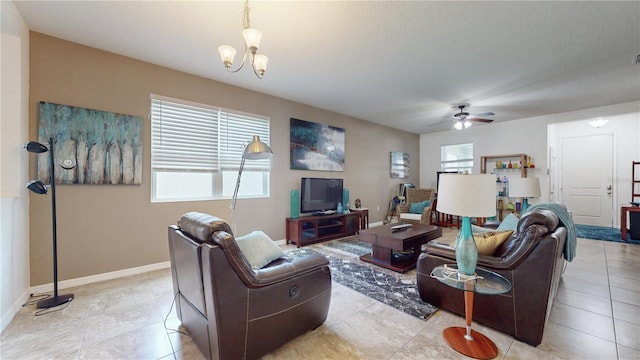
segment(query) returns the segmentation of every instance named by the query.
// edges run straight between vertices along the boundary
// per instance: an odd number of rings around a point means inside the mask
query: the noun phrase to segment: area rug
[[[640,245],[640,240],[632,239],[629,233],[627,233],[627,240],[625,241],[621,239],[621,232],[619,228],[606,227],[587,225],[583,225],[577,224],[576,227],[577,237],[582,238],[588,239],[610,241],[615,242],[628,243]]]
[[[427,320],[438,308],[421,300],[417,290],[415,269],[404,274],[397,273],[374,265],[363,262],[358,257],[371,252],[371,245],[358,240],[357,236],[353,236],[308,246],[314,250],[321,253],[329,258],[333,280],[365,295],[415,317]]]

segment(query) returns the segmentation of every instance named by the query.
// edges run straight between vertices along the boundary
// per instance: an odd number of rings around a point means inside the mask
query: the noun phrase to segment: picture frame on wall
[[[401,152],[390,152],[390,172],[391,178],[403,178],[401,179],[409,178],[410,174],[409,154]]]
[[[291,118],[290,119],[290,169],[295,170],[338,171],[344,171],[345,162],[344,158],[345,146],[345,130],[342,128]]]

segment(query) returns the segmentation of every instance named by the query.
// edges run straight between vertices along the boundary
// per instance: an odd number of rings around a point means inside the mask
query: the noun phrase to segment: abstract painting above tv
[[[294,170],[344,171],[345,130],[337,127],[291,118],[290,119],[290,168]]]

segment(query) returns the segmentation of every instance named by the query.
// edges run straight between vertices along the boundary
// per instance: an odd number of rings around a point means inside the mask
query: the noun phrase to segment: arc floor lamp
[[[56,212],[55,168],[54,157],[53,138],[49,138],[48,147],[38,142],[31,141],[24,146],[27,151],[31,153],[40,153],[49,152],[49,175],[51,192],[52,212],[53,250],[53,278],[54,292],[53,296],[44,299],[37,302],[37,308],[52,308],[69,302],[73,300],[75,294],[65,294],[61,295],[58,293],[57,264],[57,235]],[[31,191],[37,194],[47,194],[48,190],[47,186],[41,180],[36,180],[28,183],[27,188]]]
[[[270,147],[265,143],[260,140],[259,136],[254,135],[252,140],[245,148],[242,157],[234,191],[231,202],[230,207],[232,218],[233,231],[236,235],[235,211],[238,193],[240,185],[241,177],[246,159],[252,160],[267,159],[272,157],[273,153]]]

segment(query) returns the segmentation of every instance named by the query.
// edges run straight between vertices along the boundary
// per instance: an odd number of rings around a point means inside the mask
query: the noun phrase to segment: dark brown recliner
[[[284,256],[257,270],[253,270],[239,248],[227,223],[216,217],[201,213],[192,212],[184,215],[178,220],[178,224],[170,226],[168,232],[172,274],[177,316],[207,359],[255,359],[279,347],[290,340],[321,325],[326,320],[331,298],[331,276],[327,258],[310,250],[295,251]]]
[[[539,345],[542,339],[544,327],[550,313],[553,300],[556,294],[564,264],[563,252],[567,231],[564,226],[560,226],[558,218],[555,213],[549,210],[536,209],[522,216],[517,225],[516,232],[497,249],[493,256],[478,255],[478,266],[499,273],[511,282],[512,288],[509,292],[501,295],[474,295],[473,320],[510,335],[533,346]],[[464,316],[464,297],[461,291],[450,287],[429,276],[434,266],[456,263],[455,250],[432,242],[426,245],[417,263],[417,283],[420,296],[425,301],[442,309]]]

